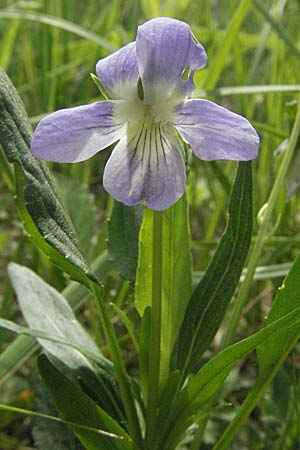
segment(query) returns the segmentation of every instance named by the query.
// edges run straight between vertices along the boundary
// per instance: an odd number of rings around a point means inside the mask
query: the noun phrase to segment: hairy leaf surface
[[[32,241],[57,265],[76,279],[88,285],[88,278],[97,282],[97,278],[90,267],[80,248],[72,223],[60,201],[57,191],[46,165],[32,156],[30,149],[30,144],[32,136],[32,129],[23,104],[18,94],[7,75],[0,68],[0,143],[9,162],[15,164],[15,176],[16,204],[25,228]]]

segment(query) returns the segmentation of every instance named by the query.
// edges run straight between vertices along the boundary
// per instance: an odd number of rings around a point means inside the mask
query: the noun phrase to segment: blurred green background
[[[24,1],[0,0],[0,66],[8,72],[24,101],[33,126],[46,114],[60,108],[89,103],[101,98],[89,75],[98,60],[134,39],[138,25],[150,18],[163,15],[177,18],[188,22],[197,38],[207,48],[208,66],[195,75],[196,89],[194,95],[209,98],[245,116],[255,125],[261,136],[260,154],[254,165],[254,193],[256,217],[268,198],[296,113],[295,103],[300,87],[300,0],[194,0],[142,1],[126,0],[54,0]],[[277,205],[270,236],[264,247],[260,262],[266,273],[254,283],[239,333],[243,337],[260,328],[274,293],[299,250],[300,199],[299,146]],[[231,448],[235,450],[298,449],[299,418],[298,395],[299,357],[294,354],[288,360]],[[104,220],[110,216],[112,201],[104,191],[101,184],[103,169],[111,150],[106,150],[82,164],[52,166],[62,197],[91,260],[105,248],[106,229]],[[226,204],[235,166],[233,162],[209,163],[193,158],[188,183],[195,278],[206,266],[226,221]],[[12,178],[0,150],[0,250],[1,254],[0,269],[0,317],[19,320],[19,313],[6,273],[7,263],[12,260],[30,266],[60,290],[68,283],[63,275],[49,264],[24,235],[14,207]],[[10,377],[0,378],[0,402],[33,408],[36,389],[35,359],[11,368]],[[0,450],[45,449],[34,445],[31,433],[32,420],[7,413],[0,413]],[[251,386],[256,373],[255,359],[248,358],[231,376],[226,386],[229,401],[238,407]],[[107,296],[131,308],[132,288],[112,273],[107,282]],[[225,412],[210,420],[203,449],[208,449],[232,417]],[[82,307],[82,320],[101,343],[102,336],[93,320],[93,305]],[[14,336],[0,330],[0,349],[7,349]],[[127,360],[133,359],[129,348],[125,347]],[[212,351],[219,346],[217,338]]]

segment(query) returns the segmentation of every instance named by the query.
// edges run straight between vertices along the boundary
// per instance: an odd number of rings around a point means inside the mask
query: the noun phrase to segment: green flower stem
[[[268,237],[269,228],[271,221],[273,212],[281,189],[283,184],[298,141],[300,130],[300,96],[299,94],[298,103],[297,114],[287,147],[285,151],[284,155],[266,206],[260,227],[258,231],[257,237],[251,252],[245,279],[240,290],[234,306],[232,315],[224,341],[224,347],[227,347],[232,341],[235,335],[242,312],[247,299],[251,284],[263,245]]]
[[[91,282],[90,285],[95,298],[107,343],[113,362],[117,378],[119,383],[122,400],[124,405],[128,422],[128,426],[129,432],[134,442],[136,450],[140,450],[143,448],[142,441],[142,437],[138,418],[133,395],[132,394],[130,383],[124,363],[121,354],[116,335],[115,334],[110,319],[101,291],[101,287],[96,284]]]
[[[162,298],[162,233],[163,213],[158,211],[153,211],[153,227],[152,250],[152,296],[151,319],[151,333],[150,348],[148,396],[146,427],[146,446],[147,450],[155,450],[155,444],[158,434],[157,423],[159,400],[160,357],[161,335],[161,320]]]

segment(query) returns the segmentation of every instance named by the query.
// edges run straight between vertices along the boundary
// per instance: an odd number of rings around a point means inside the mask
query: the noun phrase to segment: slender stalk
[[[140,450],[143,448],[142,441],[142,437],[138,418],[133,396],[131,390],[130,383],[121,354],[117,339],[112,326],[108,312],[105,305],[100,286],[97,285],[91,282],[90,286],[95,298],[107,343],[113,362],[117,378],[119,383],[122,400],[124,405],[128,422],[128,426],[129,432],[134,441],[136,450]]]
[[[288,170],[298,139],[300,131],[300,97],[299,95],[297,114],[287,147],[269,197],[262,221],[254,244],[250,256],[246,276],[238,295],[234,306],[232,315],[224,341],[224,347],[227,347],[232,341],[235,335],[242,312],[247,299],[251,284],[263,245],[268,237],[268,233],[273,211]]]
[[[155,443],[158,435],[157,424],[159,397],[160,360],[161,334],[161,321],[162,299],[162,225],[163,213],[158,211],[153,211],[153,227],[152,250],[152,296],[151,319],[151,331],[150,350],[148,397],[146,428],[146,446],[147,450],[155,450]]]

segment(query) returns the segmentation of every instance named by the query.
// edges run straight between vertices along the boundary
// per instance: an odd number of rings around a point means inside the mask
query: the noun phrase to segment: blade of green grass
[[[224,67],[226,63],[227,56],[233,45],[237,34],[240,28],[243,21],[248,13],[251,6],[251,0],[242,0],[239,5],[231,21],[230,22],[223,40],[220,46],[218,51],[209,67],[204,83],[205,89],[213,89],[218,81]]]
[[[37,22],[56,27],[72,33],[83,38],[88,40],[109,51],[115,51],[116,47],[106,40],[102,38],[95,33],[91,31],[87,30],[79,25],[64,19],[57,17],[49,15],[30,12],[31,13],[16,10],[12,11],[8,10],[0,10],[0,19],[20,19]]]
[[[270,25],[273,30],[278,36],[286,45],[289,50],[296,58],[300,59],[300,49],[296,46],[292,37],[281,24],[281,23],[276,21],[269,13],[265,7],[263,2],[256,0],[252,0],[256,8]]]
[[[2,36],[2,40],[0,50],[0,65],[4,71],[7,71],[10,63],[17,34],[19,29],[20,23],[19,19],[15,19],[8,23],[5,32]]]

